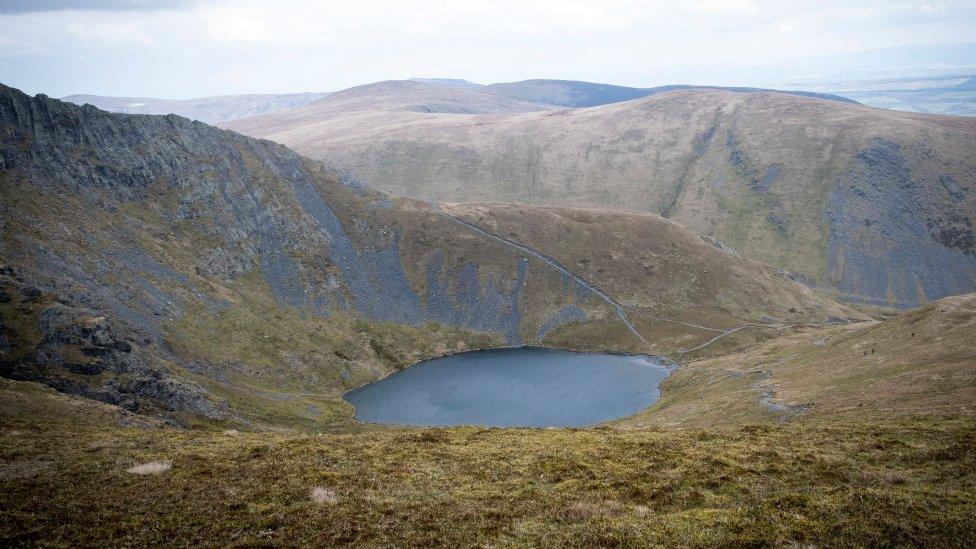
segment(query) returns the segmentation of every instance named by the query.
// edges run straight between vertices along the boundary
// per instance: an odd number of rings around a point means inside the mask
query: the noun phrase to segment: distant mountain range
[[[174,100],[138,97],[115,97],[79,94],[67,96],[61,99],[80,105],[89,104],[111,112],[137,114],[175,114],[211,124],[253,116],[298,108],[325,97],[328,93],[299,93],[295,94],[258,94],[218,96],[181,100]]]
[[[976,116],[976,91],[973,84],[976,75],[964,72],[942,75],[918,69],[904,70],[921,74],[904,77],[872,77],[859,80],[831,80],[831,67],[844,61],[844,55],[818,59],[824,73],[819,80],[798,80],[786,85],[794,94],[844,101],[854,101],[879,108],[936,114]],[[327,96],[328,92],[315,93],[227,95],[178,100],[138,97],[119,97],[79,94],[67,96],[61,99],[78,104],[89,103],[111,112],[142,114],[175,114],[213,124],[303,107]],[[667,91],[714,87],[695,85],[671,85],[641,88],[570,80],[533,79],[515,82],[483,85],[462,79],[448,78],[411,78],[414,82],[455,86],[536,104],[536,109],[547,106],[564,107],[588,107],[635,99]],[[897,50],[897,60],[904,61],[906,55],[920,63],[926,60],[939,59],[945,47],[930,51],[924,48],[909,48],[905,51]],[[879,68],[892,66],[892,52],[884,50],[879,52],[862,52],[857,58],[868,56]],[[731,91],[772,91],[768,87],[714,86]],[[962,44],[959,51],[967,53],[972,49]],[[898,74],[897,68],[888,68],[892,74]]]
[[[633,99],[666,91],[699,87],[682,85],[651,88],[637,88],[567,80],[529,80],[518,82],[482,85],[459,79],[429,78],[414,78],[407,82],[457,87],[466,90],[458,96],[465,98],[451,105],[442,90],[439,96],[446,104],[429,105],[430,112],[505,112],[525,110],[535,110],[557,106],[572,107],[594,106]],[[326,97],[331,93],[300,93],[296,94],[262,94],[217,96],[180,100],[174,100],[138,97],[116,97],[80,94],[67,96],[61,99],[80,105],[88,103],[111,112],[135,114],[175,114],[213,124],[300,108]],[[404,92],[409,86],[393,81],[354,87],[337,93],[342,95],[359,94],[363,88],[372,90],[385,85],[401,85]],[[808,92],[790,92],[839,100],[844,98],[827,94]],[[472,106],[475,91],[482,93],[480,104]],[[760,88],[727,88],[742,91],[760,91]],[[419,86],[414,92],[425,89]]]
[[[777,91],[771,89],[751,87],[698,86],[690,85],[671,85],[648,88],[638,88],[565,80],[528,80],[519,82],[485,85],[487,90],[500,95],[547,104],[570,107],[588,107],[608,104],[631,100],[669,91],[693,89],[718,89],[731,91],[748,92]],[[841,96],[824,93],[799,91],[782,91],[786,93],[832,100],[854,102]]]
[[[922,76],[826,82],[805,81],[789,84],[793,94],[845,101],[854,101],[880,108],[937,114],[976,115],[976,92],[973,88],[974,74],[961,73],[947,76]],[[78,94],[61,98],[77,104],[89,103],[111,112],[139,114],[175,114],[213,124],[299,108],[326,97],[328,92],[316,93],[228,95],[178,100],[137,97],[118,97]],[[414,82],[455,86],[535,104],[535,108],[556,107],[588,107],[636,99],[657,93],[684,89],[715,88],[733,91],[773,91],[769,88],[753,87],[674,85],[643,88],[568,80],[551,80],[539,79],[484,85],[461,79],[443,78],[412,78]]]

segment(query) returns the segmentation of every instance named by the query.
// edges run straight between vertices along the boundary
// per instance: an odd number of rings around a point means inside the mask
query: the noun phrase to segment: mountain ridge
[[[81,105],[89,103],[108,111],[129,114],[175,114],[208,123],[215,124],[297,109],[316,102],[331,95],[385,85],[417,83],[435,86],[447,86],[495,96],[497,105],[490,110],[481,110],[456,102],[446,110],[435,105],[430,112],[489,112],[493,110],[518,112],[563,106],[575,107],[600,105],[676,89],[687,89],[704,86],[671,85],[652,88],[638,88],[569,80],[532,80],[484,85],[460,79],[442,78],[412,78],[404,80],[389,80],[360,85],[334,92],[269,94],[233,94],[183,99],[166,99],[142,97],[105,96],[89,94],[74,94],[62,97],[62,100]],[[823,93],[792,91],[788,92],[846,101],[850,99]],[[760,88],[720,88],[742,91],[764,91]],[[489,104],[483,96],[481,104]],[[502,102],[506,98],[513,101],[509,103]]]

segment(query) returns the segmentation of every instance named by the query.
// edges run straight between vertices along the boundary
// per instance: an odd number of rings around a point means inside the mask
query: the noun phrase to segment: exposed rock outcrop
[[[210,419],[229,419],[231,415],[225,404],[215,400],[201,386],[175,376],[149,346],[124,325],[111,320],[98,312],[70,301],[66,298],[44,293],[19,279],[14,272],[8,270],[9,274],[0,275],[0,284],[6,297],[2,311],[4,320],[0,320],[0,374],[13,379],[43,382],[63,392],[79,395],[119,406],[130,411],[167,416],[175,412],[188,412]]]

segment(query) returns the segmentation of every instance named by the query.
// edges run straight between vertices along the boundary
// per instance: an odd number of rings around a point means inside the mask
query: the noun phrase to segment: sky
[[[174,98],[243,93],[275,93],[331,91],[374,81],[414,77],[451,77],[486,83],[536,78],[575,79],[636,86],[672,84],[767,85],[772,83],[847,77],[854,75],[897,76],[899,71],[941,70],[948,72],[976,67],[976,1],[822,0],[818,1],[714,0],[660,1],[510,0],[437,2],[402,0],[305,2],[293,0],[91,0],[0,0],[0,82],[30,92],[59,97],[73,93]]]

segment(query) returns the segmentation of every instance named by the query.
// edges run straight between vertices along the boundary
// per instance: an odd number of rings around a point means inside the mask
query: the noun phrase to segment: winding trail
[[[484,236],[516,249],[541,261],[563,274],[571,278],[580,285],[599,297],[605,302],[615,308],[618,316],[631,332],[645,344],[649,344],[646,340],[636,329],[631,322],[626,313],[627,309],[609,295],[566,268],[553,258],[517,242],[506,239],[442,211],[436,213]]]
[[[701,327],[704,329],[719,331],[723,333],[700,345],[689,349],[679,350],[677,352],[683,354],[697,350],[702,348],[726,336],[741,330],[749,328],[784,329],[796,328],[806,326],[834,326],[848,323],[852,321],[830,321],[820,323],[810,322],[795,324],[748,324],[726,330]],[[861,321],[853,321],[854,322],[863,322]]]
[[[698,350],[707,346],[716,341],[741,330],[752,328],[783,329],[791,327],[786,325],[770,325],[749,324],[726,330],[712,329],[710,330],[721,331],[721,334],[695,347],[676,351],[679,353],[684,354]]]
[[[717,336],[695,347],[675,351],[680,354],[685,354],[702,349],[723,338],[739,331],[752,328],[761,329],[785,329],[809,324],[786,325],[782,324],[747,324],[728,329],[714,328],[662,317],[627,308],[606,293],[565,267],[553,258],[523,244],[504,238],[466,221],[440,210],[439,205],[435,203],[435,212],[448,219],[481,235],[513,248],[531,256],[545,263],[559,272],[569,277],[607,303],[615,308],[619,318],[636,337],[644,344],[648,344],[647,340],[637,331],[627,315],[628,310],[632,313],[660,321],[678,324],[692,328],[707,331],[720,332]],[[836,322],[827,322],[828,326]]]
[[[655,320],[677,324],[692,328],[708,331],[720,332],[727,335],[728,331],[727,329],[713,328],[690,323],[653,315],[632,309],[628,309],[630,312],[651,318]]]

